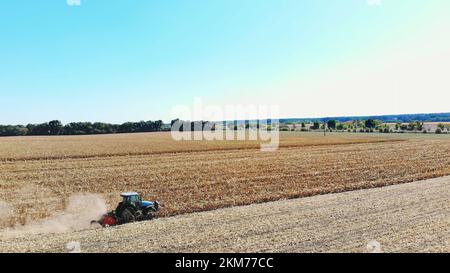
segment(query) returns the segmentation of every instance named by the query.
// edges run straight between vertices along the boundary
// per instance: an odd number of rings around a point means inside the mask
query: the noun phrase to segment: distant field
[[[326,137],[313,133],[284,133],[281,138],[281,147],[277,152],[267,153],[259,152],[259,143],[252,142],[173,142],[168,133],[71,137],[28,137],[0,139],[0,181],[0,201],[13,206],[16,212],[1,224],[6,226],[46,217],[64,208],[70,196],[77,193],[98,193],[106,200],[110,208],[116,204],[120,191],[140,191],[147,199],[159,198],[164,206],[159,216],[165,216],[268,201],[382,186],[441,176],[450,175],[450,136],[401,135],[357,134],[331,134]]]
[[[149,155],[153,154],[187,152],[202,151],[213,151],[235,149],[255,149],[260,147],[260,141],[174,141],[169,133],[164,132],[160,133],[148,133],[101,135],[73,136],[43,136],[9,137],[0,138],[0,160],[60,159],[61,158],[76,158],[110,156],[137,155]],[[323,133],[308,133],[304,134],[288,133],[282,133],[280,147],[294,147],[320,145],[375,142],[387,139],[380,135],[368,137],[362,134],[357,134],[339,135],[333,134],[326,138],[321,137]]]

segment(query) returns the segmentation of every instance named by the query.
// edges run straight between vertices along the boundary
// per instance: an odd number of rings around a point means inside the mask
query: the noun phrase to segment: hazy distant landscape
[[[342,132],[358,132],[403,133],[407,132],[440,133],[450,133],[450,113],[442,113],[440,114],[390,115],[388,116],[354,117],[315,118],[309,119],[281,119],[277,121],[279,128],[283,131],[311,131],[326,130],[331,131],[336,130]],[[151,121],[128,122],[121,124],[113,124],[101,122],[71,122],[64,125],[61,121],[55,120],[44,123],[23,125],[0,125],[0,136],[51,135],[82,135],[101,134],[134,133],[170,131],[174,121],[180,121],[180,119],[172,120],[170,124],[164,124],[163,120]],[[185,130],[193,130],[195,127],[195,123],[201,123],[200,128],[204,128],[206,123],[211,123],[215,125],[220,126],[224,129],[237,130],[243,130],[259,128],[261,123],[262,129],[267,129],[269,122],[266,120],[237,120],[233,121],[186,121],[192,123],[190,127]]]

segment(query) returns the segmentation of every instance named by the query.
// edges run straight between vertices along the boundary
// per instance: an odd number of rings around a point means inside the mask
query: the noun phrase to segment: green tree
[[[329,120],[327,123],[327,127],[330,129],[336,129],[337,121],[335,120]]]
[[[423,129],[423,127],[424,123],[419,121],[416,122],[416,127],[418,131],[422,131]]]
[[[63,127],[62,123],[58,120],[53,120],[48,123],[49,130],[49,134],[54,135],[59,135],[61,132]]]
[[[27,125],[27,128],[29,128],[28,135],[49,135],[50,133],[50,127],[48,123],[41,123],[43,124],[39,124]]]
[[[375,120],[371,119],[369,119],[365,121],[365,127],[367,128],[371,128],[369,129],[375,128],[377,124]]]
[[[316,130],[320,128],[320,123],[318,122],[314,122],[312,127],[311,128],[311,129]]]
[[[8,125],[4,126],[0,125],[0,136],[23,136],[27,134],[28,130],[27,128],[21,125]]]

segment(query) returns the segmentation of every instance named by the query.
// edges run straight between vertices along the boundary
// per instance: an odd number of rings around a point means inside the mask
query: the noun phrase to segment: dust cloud
[[[49,217],[44,219],[33,221],[24,225],[17,225],[11,228],[8,228],[0,232],[0,235],[7,236],[17,236],[29,234],[59,233],[89,229],[92,228],[90,222],[99,219],[107,210],[106,202],[98,195],[90,194],[78,194],[70,197],[65,210]],[[0,201],[0,215],[9,212],[10,206],[6,203]]]

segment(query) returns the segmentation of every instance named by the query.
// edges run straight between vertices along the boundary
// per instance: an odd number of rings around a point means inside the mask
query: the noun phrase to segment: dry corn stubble
[[[450,175],[450,138],[416,137],[403,137],[403,142],[391,137],[385,138],[346,134],[334,134],[325,138],[315,134],[282,134],[281,149],[272,153],[262,153],[255,144],[235,142],[191,142],[177,143],[169,140],[170,134],[139,134],[132,135],[75,137],[64,146],[68,137],[54,138],[8,138],[6,142],[12,145],[17,142],[18,148],[16,155],[11,154],[12,148],[0,151],[3,158],[8,160],[0,163],[0,200],[13,207],[15,211],[4,226],[26,223],[51,216],[65,209],[71,196],[80,193],[97,193],[107,201],[109,208],[113,208],[119,200],[119,193],[123,191],[138,191],[147,199],[160,199],[164,206],[159,216],[166,216],[283,199],[382,186],[441,176]],[[5,139],[0,139],[0,147],[5,147]],[[103,141],[104,146],[96,146]],[[50,144],[53,150],[47,151]]]
[[[171,153],[201,151],[216,151],[234,149],[254,149],[260,147],[260,141],[235,141],[231,140],[225,141],[174,141],[169,133],[166,132],[162,133],[147,133],[104,135],[72,136],[59,136],[55,137],[41,136],[17,137],[6,137],[0,139],[0,160],[7,160],[11,161],[20,160],[47,159],[76,158],[83,158],[105,156],[132,155],[145,155]],[[300,134],[296,133],[283,133],[280,142],[280,147],[290,147],[353,143],[361,143],[379,141],[385,141],[386,137],[374,136],[369,137],[359,134],[336,135],[325,138],[321,138],[321,133]]]
[[[74,246],[79,246],[81,252],[272,252],[366,252],[370,251],[395,252],[450,252],[450,235],[450,204],[448,200],[450,193],[450,176],[439,178],[379,188],[271,202],[157,219],[150,222],[135,223],[106,229],[89,230],[60,234],[24,235],[5,239],[0,231],[0,252],[61,252],[72,251]]]

